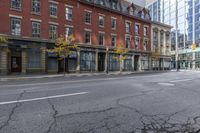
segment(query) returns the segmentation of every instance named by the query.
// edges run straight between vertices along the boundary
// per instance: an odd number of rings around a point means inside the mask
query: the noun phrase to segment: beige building
[[[169,70],[171,66],[171,33],[171,29],[172,27],[168,25],[157,22],[152,22],[151,31],[151,42],[152,46],[151,47],[152,51],[151,62],[151,66],[153,70]]]

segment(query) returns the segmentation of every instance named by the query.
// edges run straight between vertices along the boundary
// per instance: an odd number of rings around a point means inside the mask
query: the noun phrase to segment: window
[[[116,42],[117,38],[116,35],[111,35],[111,46],[114,47],[116,46]]]
[[[21,35],[21,19],[15,18],[11,18],[11,34],[14,35]]]
[[[66,19],[68,20],[72,20],[73,14],[73,12],[72,7],[66,7]]]
[[[89,31],[85,31],[85,43],[90,44],[91,44],[91,32]]]
[[[57,4],[53,3],[50,3],[50,16],[57,16]]]
[[[73,28],[71,27],[66,27],[65,31],[66,37],[67,38],[72,35],[73,35]]]
[[[32,12],[36,13],[40,13],[40,0],[32,0]]]
[[[127,22],[125,23],[126,33],[130,33],[130,30],[131,26],[130,22]]]
[[[32,37],[40,37],[40,34],[41,30],[40,32],[41,28],[40,22],[32,22]]]
[[[91,12],[86,11],[85,14],[85,23],[87,24],[91,24],[91,18],[92,16]]]
[[[49,28],[49,39],[56,39],[57,37],[57,32],[58,26],[56,25],[50,25]]]
[[[138,50],[139,49],[140,39],[137,37],[135,40],[135,49]]]
[[[117,29],[116,28],[117,22],[116,23],[116,18],[111,18],[111,25],[113,30]]]
[[[117,7],[117,1],[112,1],[111,6],[112,4],[112,9],[115,9],[116,11]]]
[[[21,9],[21,0],[11,0],[11,8],[14,9]]]
[[[144,36],[147,36],[148,34],[148,28],[146,27],[144,27]]]
[[[82,52],[79,54],[81,54],[80,59],[80,67],[81,71],[95,71],[96,66],[95,62],[96,62],[95,56],[95,52],[84,51],[80,51]]]
[[[28,60],[27,67],[30,68],[40,68],[41,66],[41,53],[40,48],[31,48],[27,49],[28,51],[27,50],[28,56],[27,54],[28,58],[27,56]]]
[[[104,45],[105,37],[104,33],[99,33],[99,45]]]
[[[144,50],[146,51],[147,50],[148,40],[144,40]]]
[[[130,36],[126,36],[125,39],[126,48],[130,48],[131,39]]]
[[[101,5],[105,5],[104,0],[97,0],[97,3]]]
[[[164,42],[164,33],[162,32],[160,32],[160,45],[163,46]]]
[[[139,34],[140,30],[140,26],[137,24],[135,24],[135,33],[138,34]]]
[[[100,27],[104,27],[104,25],[105,17],[103,16],[99,16],[99,25]]]

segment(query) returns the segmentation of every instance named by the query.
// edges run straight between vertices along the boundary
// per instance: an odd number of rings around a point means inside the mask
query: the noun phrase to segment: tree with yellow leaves
[[[151,53],[151,56],[152,60],[156,61],[156,64],[158,67],[160,58],[160,53],[158,48],[156,48],[154,52]]]
[[[6,37],[2,36],[0,36],[0,44],[3,44],[8,42],[8,39]]]
[[[48,49],[48,52],[57,54],[60,58],[64,60],[64,77],[66,73],[66,71],[65,67],[66,65],[66,58],[68,58],[68,56],[74,53],[75,53],[76,49],[78,48],[76,44],[75,39],[73,36],[70,36],[66,38],[62,36],[60,36],[60,37],[56,39],[55,43],[55,47],[52,49]]]
[[[124,45],[123,44],[119,44],[118,46],[117,44],[116,50],[115,48],[114,52],[116,55],[114,58],[118,60],[120,63],[121,64],[126,58],[127,60],[127,53],[129,52],[128,48],[124,48]],[[122,65],[120,65],[120,73],[122,70]]]

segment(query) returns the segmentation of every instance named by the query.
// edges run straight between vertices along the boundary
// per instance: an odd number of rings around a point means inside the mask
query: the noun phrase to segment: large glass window
[[[11,18],[11,34],[14,35],[21,35],[21,19],[15,18]]]
[[[124,70],[127,71],[131,71],[133,69],[132,64],[132,56],[128,55],[127,55],[125,60],[124,61]]]
[[[57,4],[53,3],[50,3],[50,16],[57,16]]]
[[[95,61],[95,52],[83,51],[81,52],[80,61],[80,67],[81,71],[95,71],[96,66]]]
[[[29,65],[26,67],[31,68],[40,68],[41,66],[41,55],[40,48],[32,48],[28,49],[28,53],[27,51],[28,55],[28,61],[27,65]]]
[[[32,12],[36,13],[40,13],[40,0],[32,0]]]
[[[40,37],[41,28],[40,23],[41,22],[32,22],[32,37]]]
[[[118,58],[119,58],[119,55],[113,54],[109,54],[109,71],[119,71],[120,69],[120,61],[116,59]],[[116,57],[117,57],[117,58],[116,58]]]
[[[11,8],[14,9],[21,9],[21,0],[11,0]]]

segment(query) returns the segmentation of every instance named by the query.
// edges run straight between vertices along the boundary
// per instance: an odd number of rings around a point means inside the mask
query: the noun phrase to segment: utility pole
[[[192,47],[194,47],[195,46],[196,48],[195,39],[195,0],[191,1],[193,2],[192,7],[193,11],[192,15],[193,19],[193,35],[192,33],[193,37],[192,42]],[[193,56],[192,61],[192,69],[195,69],[195,50],[192,49],[193,52],[192,53]]]
[[[176,47],[175,50],[176,48],[175,52],[176,64],[176,69],[178,70],[179,61],[178,60],[178,0],[176,0],[176,5],[175,3],[176,7],[176,11],[175,9],[176,15]]]

